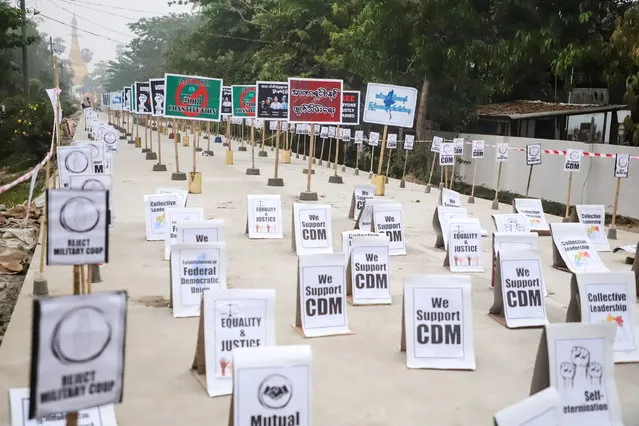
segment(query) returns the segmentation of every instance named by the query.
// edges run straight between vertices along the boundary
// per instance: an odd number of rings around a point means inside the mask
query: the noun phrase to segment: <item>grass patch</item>
[[[0,204],[2,204],[9,208],[25,203],[28,199],[31,180],[27,181],[17,185],[4,193],[0,194]],[[39,171],[34,189],[33,200],[42,193],[44,188],[45,176],[44,169]]]

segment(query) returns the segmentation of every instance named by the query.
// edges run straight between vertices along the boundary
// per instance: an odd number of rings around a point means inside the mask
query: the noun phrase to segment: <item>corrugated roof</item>
[[[519,100],[508,102],[484,105],[477,107],[476,112],[479,117],[496,118],[522,119],[549,116],[561,116],[594,113],[626,109],[627,105],[606,105],[584,104],[558,103],[538,101]]]

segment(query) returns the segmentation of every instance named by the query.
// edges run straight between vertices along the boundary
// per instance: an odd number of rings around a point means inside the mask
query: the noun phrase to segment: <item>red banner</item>
[[[342,101],[343,80],[317,79],[289,78],[289,97],[288,120],[291,123],[339,124],[341,124],[341,120],[343,100]]]

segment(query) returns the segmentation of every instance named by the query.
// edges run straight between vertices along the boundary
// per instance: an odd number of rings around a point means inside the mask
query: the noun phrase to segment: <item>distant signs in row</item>
[[[152,79],[149,80],[151,96],[151,102],[152,114],[155,116],[164,116],[166,94],[165,87],[165,79]]]

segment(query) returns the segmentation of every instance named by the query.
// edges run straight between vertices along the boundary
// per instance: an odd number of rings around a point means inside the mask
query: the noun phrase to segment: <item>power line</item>
[[[48,0],[57,7],[65,11],[82,19],[87,22],[107,30],[127,37],[131,37],[131,35],[129,34],[123,33],[95,22],[88,19],[82,16],[70,11],[62,6],[58,4],[53,0]]]
[[[76,27],[77,30],[88,34],[114,42],[120,44],[127,44],[123,42],[118,40],[115,40],[109,37]],[[66,26],[68,27],[75,28],[71,25],[66,23],[50,17],[42,14],[43,13],[38,12],[37,15],[50,20]]]
[[[125,19],[129,21],[135,21],[137,20],[127,16],[117,14],[103,10],[92,8],[87,6],[83,6],[85,9],[90,10],[109,15]],[[70,4],[75,6],[76,4],[77,3],[66,0],[60,0],[65,3]]]
[[[144,13],[159,15],[162,15],[155,11],[150,11],[137,9],[127,8],[117,6],[117,7],[108,6],[101,4],[94,3],[81,0],[70,0],[74,3],[79,3],[83,4],[90,5],[112,9],[115,8],[121,10],[137,12]]]

